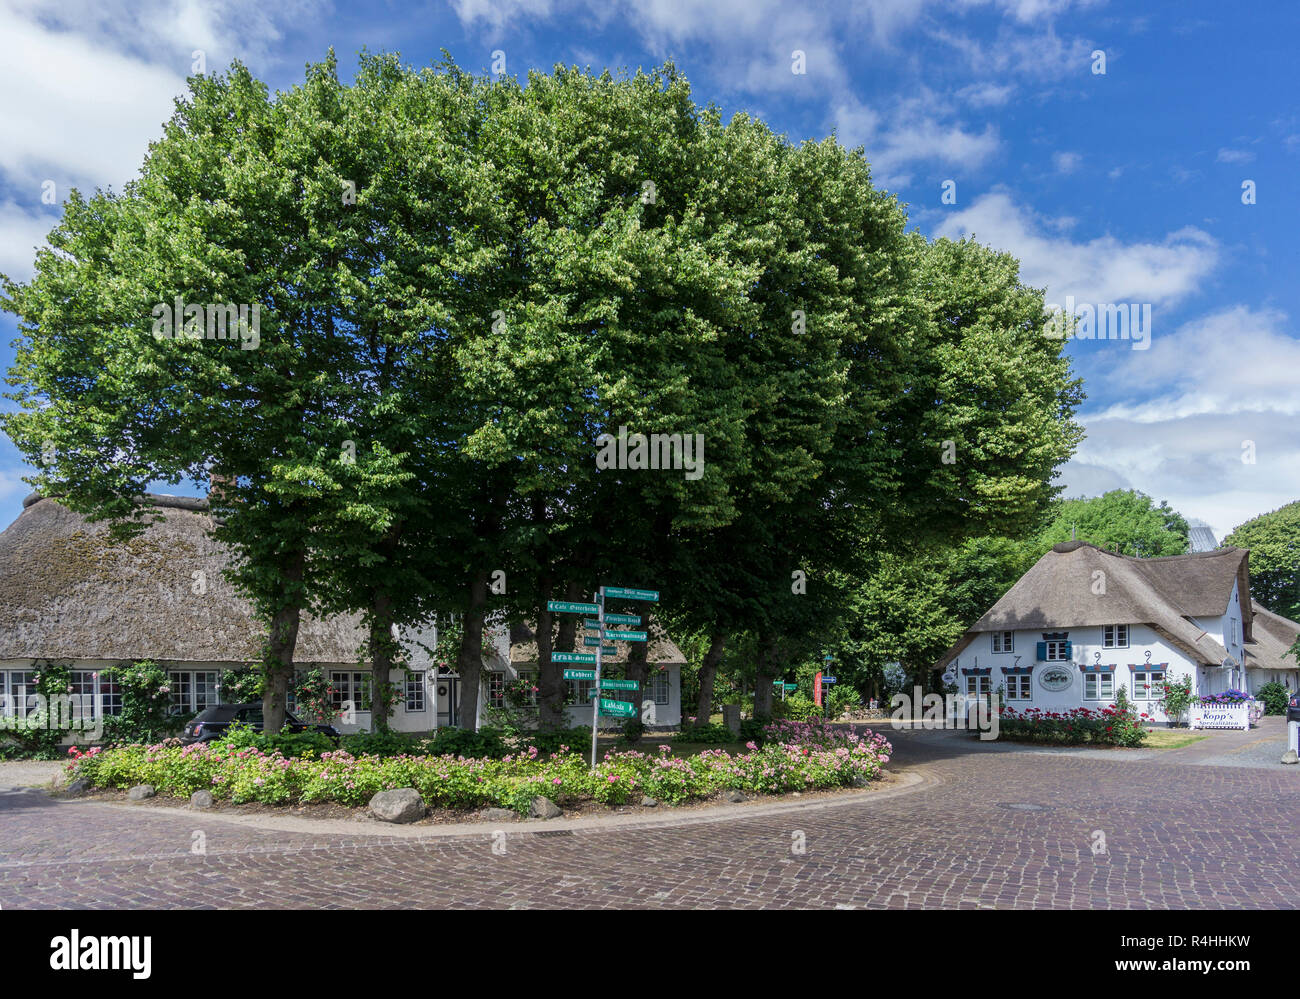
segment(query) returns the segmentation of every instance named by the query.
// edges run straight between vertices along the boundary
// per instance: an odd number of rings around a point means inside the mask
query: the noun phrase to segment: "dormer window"
[[[1104,625],[1102,646],[1107,649],[1120,648],[1129,648],[1129,626],[1126,624]]]
[[[1042,636],[1045,640],[1037,643],[1036,652],[1038,661],[1069,661],[1072,657],[1072,644],[1068,639],[1068,632],[1060,633],[1046,633]]]
[[[995,654],[1008,654],[1013,652],[1013,637],[1014,633],[1011,631],[992,632],[992,652]]]

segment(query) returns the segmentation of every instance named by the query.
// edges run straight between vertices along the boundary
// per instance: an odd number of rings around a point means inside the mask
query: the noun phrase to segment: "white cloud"
[[[57,5],[26,0],[0,0],[0,135],[0,174],[8,199],[0,207],[0,270],[22,278],[30,274],[32,243],[41,241],[53,222],[43,221],[42,184],[53,180],[58,204],[63,202],[71,188],[121,187],[140,170],[149,142],[158,136],[172,113],[174,99],[185,91],[195,49],[203,51],[208,73],[218,71],[237,56],[249,64],[278,59],[279,23],[291,23],[321,5],[313,0],[294,0],[273,6],[250,0],[146,0],[136,3],[71,0]]]
[[[1047,288],[1048,302],[1063,303],[1066,296],[1072,296],[1077,303],[1149,302],[1158,305],[1170,305],[1196,292],[1218,260],[1217,244],[1207,233],[1189,226],[1155,242],[1125,243],[1108,234],[1081,243],[1050,234],[1055,224],[1016,204],[1006,191],[998,190],[978,198],[970,207],[944,218],[937,234],[953,238],[972,233],[980,242],[1011,253],[1021,261],[1021,277],[1030,286]]]
[[[44,245],[48,232],[58,223],[58,216],[50,212],[6,201],[0,203],[0,272],[15,280],[26,280],[32,276],[35,258],[35,247]]]
[[[926,94],[920,97],[898,101],[882,113],[852,99],[836,105],[832,112],[840,142],[849,147],[864,145],[876,182],[887,187],[902,186],[910,181],[909,166],[923,161],[976,169],[997,154],[1001,145],[997,130],[990,124],[977,132],[948,117],[941,102]]]
[[[1163,336],[1157,328],[1148,352],[1116,351],[1116,363],[1106,376],[1107,387],[1122,386],[1130,399],[1081,416],[1088,434],[1075,459],[1063,468],[1068,495],[1094,495],[1107,488],[1132,487],[1169,502],[1184,515],[1200,517],[1210,523],[1219,539],[1244,520],[1300,497],[1300,436],[1293,430],[1300,403],[1294,388],[1296,371],[1300,370],[1300,340],[1287,333],[1288,317],[1274,310],[1255,311],[1239,306],[1204,317]],[[1253,447],[1254,463],[1243,462],[1250,452]]]
[[[1078,169],[1081,164],[1082,158],[1080,154],[1075,152],[1058,152],[1053,154],[1053,163],[1056,170],[1061,173],[1066,174],[1072,173]]]
[[[1247,163],[1255,160],[1255,154],[1247,150],[1239,150],[1227,148],[1219,148],[1215,161],[1222,163]]]

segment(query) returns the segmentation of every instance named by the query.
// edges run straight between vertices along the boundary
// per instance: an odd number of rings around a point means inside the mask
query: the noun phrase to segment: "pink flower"
[[[617,775],[608,775],[608,782],[613,782],[617,781],[618,777]]]
[[[552,782],[555,785],[559,785],[562,783],[562,779],[559,777],[555,777]]]

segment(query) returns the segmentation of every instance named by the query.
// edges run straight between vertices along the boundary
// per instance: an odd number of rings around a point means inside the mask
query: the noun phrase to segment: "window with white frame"
[[[219,672],[206,670],[169,670],[170,713],[192,716],[219,703],[218,689],[219,683]]]
[[[1022,701],[1032,699],[1031,674],[1014,674],[1006,676],[1005,691],[1006,699]]]
[[[590,704],[595,687],[595,680],[581,679],[576,681],[577,687],[577,698],[579,704]]]
[[[1113,672],[1089,672],[1084,674],[1084,700],[1111,700],[1114,695]]]
[[[347,702],[351,702],[355,711],[370,711],[370,673],[363,671],[331,671],[330,682],[332,689],[331,706],[341,711]]]
[[[1070,643],[1065,640],[1048,640],[1041,644],[1045,646],[1044,657],[1044,661],[1067,661],[1070,657]]]
[[[28,698],[37,694],[34,671],[11,670],[9,671],[0,671],[0,695],[3,699],[0,703],[0,713],[7,717],[18,718],[26,718],[29,708],[36,710],[35,701],[29,707]]]
[[[643,682],[644,699],[652,699],[657,705],[665,705],[669,704],[670,688],[669,678],[666,672],[656,672]]]
[[[1129,626],[1125,624],[1103,626],[1103,648],[1129,648]]]
[[[405,711],[410,712],[422,712],[426,710],[425,703],[425,671],[413,671],[406,674],[405,685]]]
[[[73,718],[82,719],[118,715],[122,709],[122,695],[118,684],[105,671],[91,670],[71,670],[71,702]]]
[[[1164,695],[1164,689],[1165,675],[1163,671],[1144,671],[1133,673],[1133,700],[1156,701],[1162,699]]]
[[[992,645],[991,649],[994,654],[1008,654],[1013,652],[1013,631],[998,631],[992,633]]]
[[[991,692],[991,676],[987,675],[968,675],[966,678],[967,695],[972,697],[989,695]]]
[[[506,681],[506,674],[502,671],[489,671],[487,678],[487,692],[488,702],[491,707],[499,709],[504,707],[505,700],[504,693]]]

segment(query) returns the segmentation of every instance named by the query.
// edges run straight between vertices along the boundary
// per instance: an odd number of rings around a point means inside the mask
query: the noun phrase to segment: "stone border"
[[[683,812],[667,811],[661,815],[617,815],[545,820],[517,820],[509,822],[472,822],[424,826],[405,825],[380,822],[359,822],[354,819],[324,819],[262,814],[240,815],[212,810],[195,810],[184,807],[166,807],[89,799],[51,797],[52,802],[63,805],[88,805],[185,818],[193,823],[196,818],[293,833],[360,836],[385,839],[438,840],[488,836],[501,830],[512,836],[571,831],[627,830],[708,823],[750,817],[861,804],[925,789],[943,782],[920,766],[895,776],[897,781],[889,788],[863,790],[812,801],[781,800],[768,803],[706,806]]]

